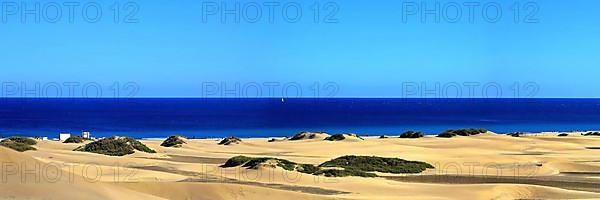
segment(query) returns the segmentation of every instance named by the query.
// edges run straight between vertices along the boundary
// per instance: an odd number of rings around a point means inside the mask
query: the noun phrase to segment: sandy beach
[[[181,148],[162,147],[160,140],[140,140],[158,153],[137,152],[121,157],[103,155],[72,150],[83,144],[65,144],[58,141],[39,141],[35,151],[19,152],[0,146],[0,158],[2,162],[2,181],[0,189],[0,199],[220,199],[438,199],[600,199],[600,137],[583,136],[579,133],[572,133],[565,137],[558,137],[556,133],[535,134],[518,137],[489,133],[465,137],[443,138],[431,136],[415,139],[402,139],[392,135],[387,138],[367,137],[362,140],[327,141],[320,138],[291,141],[280,141],[268,142],[269,138],[242,139],[240,144],[218,145],[219,140],[213,139],[188,140]],[[299,163],[317,164],[345,155],[380,156],[427,162],[436,167],[417,174],[393,174],[377,173],[378,177],[326,177],[287,171],[278,167],[264,167],[249,169],[240,167],[226,168],[219,167],[230,158],[239,155],[254,157],[270,157],[284,159]]]

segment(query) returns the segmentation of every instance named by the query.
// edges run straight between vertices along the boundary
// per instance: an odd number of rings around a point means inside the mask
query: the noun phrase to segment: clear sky
[[[232,88],[237,81],[241,84],[277,82],[283,85],[294,82],[303,87],[303,96],[312,96],[311,86],[317,81],[322,91],[326,83],[333,82],[336,86],[335,97],[399,97],[407,94],[405,85],[435,87],[435,83],[461,85],[464,97],[467,89],[463,84],[477,82],[476,93],[486,84],[493,83],[502,87],[502,97],[513,97],[515,83],[519,83],[520,96],[551,97],[600,97],[600,28],[599,1],[591,0],[568,1],[564,0],[522,1],[481,1],[473,10],[473,23],[469,18],[469,7],[463,4],[475,1],[456,1],[461,7],[461,16],[456,23],[450,22],[457,17],[457,8],[448,1],[354,0],[330,1],[279,1],[280,6],[274,6],[273,22],[270,21],[268,1],[257,1],[263,15],[252,24],[257,8],[248,1],[188,1],[144,0],[131,5],[119,0],[119,23],[114,22],[114,1],[97,1],[103,14],[95,24],[86,21],[94,18],[94,7],[89,7],[87,19],[82,14],[85,3],[74,7],[73,23],[69,22],[69,7],[64,5],[65,1],[57,1],[62,8],[61,17],[56,23],[50,23],[56,16],[56,8],[40,0],[40,23],[35,22],[35,15],[26,14],[23,23],[22,2],[30,9],[34,9],[35,1],[16,1],[19,11],[13,10],[15,4],[2,4],[0,31],[0,62],[1,68],[0,79],[4,83],[24,83],[31,88],[36,84],[78,82],[84,85],[93,81],[104,87],[103,95],[108,95],[110,86],[117,81],[121,86],[133,81],[139,90],[134,94],[139,97],[185,97],[206,95],[202,83],[223,82]],[[429,9],[435,8],[435,2],[440,2],[440,22],[436,24],[434,15],[425,15],[425,22],[421,21],[422,2]],[[240,3],[240,23],[235,22],[236,14],[225,15],[226,21],[222,23],[222,5],[233,10],[236,2]],[[503,12],[496,23],[485,21],[495,18],[495,7],[488,7],[486,17],[482,14],[487,3],[497,3]],[[282,15],[288,2],[301,7],[302,15],[296,23],[291,23],[295,16],[294,7],[290,5],[287,18]],[[315,23],[315,2],[319,2],[319,22]],[[519,3],[518,22],[515,22],[515,2]],[[128,18],[135,7],[139,11]],[[414,95],[420,95],[412,88],[409,92]],[[416,4],[419,11],[411,10]]]

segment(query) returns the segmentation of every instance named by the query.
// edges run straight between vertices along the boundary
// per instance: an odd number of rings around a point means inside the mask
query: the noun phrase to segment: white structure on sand
[[[83,131],[81,137],[85,139],[91,139],[91,133],[88,131]]]
[[[67,139],[72,136],[71,135],[70,133],[60,133],[59,136],[59,140],[62,141],[66,140]]]

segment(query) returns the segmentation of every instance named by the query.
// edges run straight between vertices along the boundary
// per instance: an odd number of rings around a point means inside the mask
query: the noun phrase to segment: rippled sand
[[[21,153],[0,147],[0,158],[3,164],[0,191],[0,199],[209,199],[530,199],[600,199],[600,137],[584,137],[575,132],[567,137],[559,137],[552,133],[519,137],[490,134],[447,139],[429,136],[418,139],[402,139],[391,136],[385,139],[368,138],[364,140],[340,141],[307,140],[267,142],[268,139],[244,139],[241,144],[225,146],[217,144],[217,140],[190,140],[181,148],[167,148],[159,146],[162,141],[141,141],[159,153],[151,154],[138,152],[129,156],[115,157],[72,151],[79,144],[64,144],[54,141],[39,141],[38,150]],[[218,167],[227,159],[236,155],[277,157],[300,163],[317,164],[342,155],[373,155],[423,161],[434,164],[437,168],[418,175],[379,174],[379,178],[346,177],[342,178],[329,178],[283,171],[278,168],[261,168],[255,171],[239,168],[223,169]]]

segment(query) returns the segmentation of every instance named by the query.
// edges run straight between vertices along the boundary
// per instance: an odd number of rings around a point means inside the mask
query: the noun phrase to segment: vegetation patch
[[[225,145],[238,144],[242,142],[242,140],[240,138],[232,136],[233,137],[228,137],[224,139],[220,142],[217,144],[221,145]]]
[[[400,136],[400,138],[420,138],[425,136],[426,135],[422,132],[416,131],[407,131],[403,133]]]
[[[225,164],[224,164],[220,166],[226,168],[240,166],[244,164],[253,159],[253,158],[248,157],[244,156],[236,156],[227,160]]]
[[[328,134],[324,132],[311,132],[303,131],[305,132],[301,132],[297,134],[288,139],[292,141],[297,140],[314,139],[315,139],[320,135],[328,136]]]
[[[2,141],[11,141],[16,143],[20,143],[28,145],[36,145],[37,143],[37,141],[33,139],[25,137],[19,136],[12,136],[14,137],[10,137]]]
[[[362,171],[345,169],[326,169],[315,172],[314,175],[323,175],[327,177],[345,177],[349,176],[368,177],[377,177],[377,175],[376,174]]]
[[[514,132],[512,133],[508,133],[507,135],[514,137],[519,137],[525,134],[524,132]]]
[[[487,132],[487,130],[482,128],[474,129],[476,128],[471,128],[467,129],[463,129],[449,130],[443,132],[438,135],[438,137],[447,138],[449,138],[457,136],[467,136],[476,135]]]
[[[182,147],[183,144],[186,144],[185,139],[185,137],[176,135],[168,137],[164,142],[160,144],[162,145],[160,146],[167,147],[173,147],[177,148]]]
[[[113,137],[102,139],[79,147],[73,150],[76,151],[81,151],[102,154],[112,156],[122,156],[130,154],[133,154],[136,150],[149,153],[157,153],[142,143],[134,139],[129,137],[125,137],[113,136]]]
[[[72,136],[68,138],[62,143],[83,143],[86,139],[82,137],[78,136]]]
[[[588,132],[583,135],[585,136],[600,136],[600,132]]]
[[[250,169],[257,169],[260,165],[265,163],[270,160],[275,161],[275,165],[289,171],[292,171],[296,169],[297,163],[290,161],[282,159],[267,157],[254,158],[250,157],[242,156],[237,156],[227,160],[225,164],[221,165],[221,167],[227,168],[241,166]]]
[[[23,152],[30,150],[38,150],[30,145],[36,145],[37,143],[38,142],[30,138],[22,137],[18,136],[16,137],[11,137],[0,141],[0,145],[14,150],[16,151]]]
[[[344,156],[323,163],[318,167],[336,167],[345,169],[349,170],[371,172],[394,173],[421,173],[427,169],[434,168],[432,165],[424,162],[416,161],[409,161],[397,158],[388,158],[372,156]]]
[[[332,141],[340,141],[345,140],[349,138],[356,138],[361,140],[365,140],[363,138],[356,134],[353,134],[349,133],[347,134],[335,134],[331,136],[325,138],[325,140]]]
[[[396,174],[405,173],[418,173],[434,167],[428,163],[416,161],[409,161],[397,158],[387,158],[371,156],[343,156],[324,163],[318,166],[307,164],[301,164],[282,159],[266,157],[254,158],[243,156],[236,156],[228,160],[220,167],[236,167],[240,166],[250,169],[257,169],[262,165],[268,165],[277,166],[289,171],[295,171],[306,174],[321,175],[332,177],[358,176],[363,177],[374,177],[378,176],[372,172],[394,173]]]
[[[310,164],[299,164],[296,169],[297,169],[298,172],[309,174],[313,174],[317,173],[320,169],[320,167]]]

